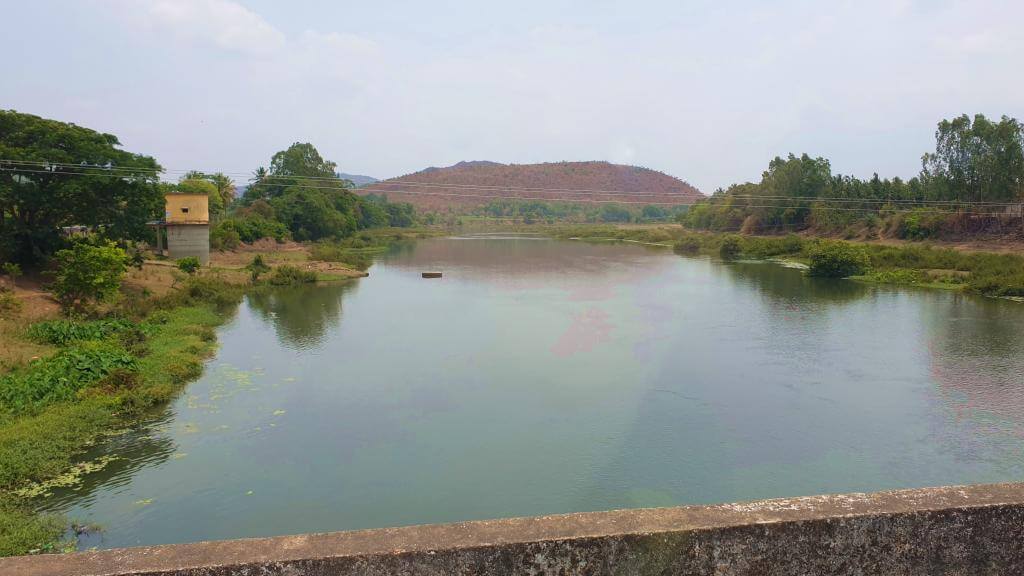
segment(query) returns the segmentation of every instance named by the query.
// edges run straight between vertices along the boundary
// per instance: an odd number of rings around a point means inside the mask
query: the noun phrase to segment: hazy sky
[[[4,0],[2,7],[0,106],[76,123],[118,135],[128,150],[151,154],[167,168],[249,172],[294,141],[311,141],[343,171],[388,177],[473,158],[515,163],[601,159],[652,167],[687,180],[707,192],[736,181],[757,179],[771,157],[793,151],[829,157],[837,171],[863,176],[914,176],[922,153],[932,148],[935,122],[964,112],[1024,117],[1024,3],[1019,0],[925,1],[872,0],[850,1],[516,1],[145,0]]]

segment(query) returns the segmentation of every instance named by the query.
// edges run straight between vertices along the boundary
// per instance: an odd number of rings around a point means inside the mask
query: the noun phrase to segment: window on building
[[[182,213],[188,213],[190,208],[184,207],[182,208],[181,209]]]

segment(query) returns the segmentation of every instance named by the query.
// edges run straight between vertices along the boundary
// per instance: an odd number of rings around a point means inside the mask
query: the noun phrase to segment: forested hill
[[[511,197],[529,199],[575,201],[612,200],[627,203],[656,203],[691,204],[703,197],[700,191],[685,181],[651,169],[596,161],[531,164],[503,164],[485,161],[469,161],[442,168],[432,167],[415,173],[379,182],[357,190],[359,194],[386,194],[389,200],[412,203],[420,209],[437,210],[452,207],[468,208],[485,205],[495,199]]]

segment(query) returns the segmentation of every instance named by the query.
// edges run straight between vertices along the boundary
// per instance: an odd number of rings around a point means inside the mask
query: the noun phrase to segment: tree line
[[[152,157],[123,150],[118,137],[68,123],[10,110],[0,110],[0,261],[36,265],[68,245],[75,236],[87,236],[99,242],[112,241],[122,245],[156,239],[149,223],[164,217],[164,195],[173,191],[207,194],[213,223],[210,237],[215,248],[225,248],[263,238],[306,240],[345,238],[362,229],[386,226],[412,226],[416,216],[411,205],[391,203],[381,196],[363,198],[355,194],[351,183],[337,176],[335,163],[323,159],[313,145],[299,142],[272,156],[269,169],[260,167],[239,198],[234,180],[222,173],[188,172],[175,183],[162,182],[163,167]]]
[[[1018,120],[1004,116],[997,122],[979,114],[971,118],[965,115],[938,123],[935,151],[923,154],[920,174],[905,181],[898,177],[882,179],[876,173],[869,181],[832,172],[830,162],[825,158],[791,154],[773,159],[759,182],[735,184],[696,204],[679,220],[688,227],[722,231],[762,232],[811,229],[827,233],[846,232],[875,233],[882,230],[903,237],[918,239],[936,235],[973,215],[997,217],[1001,214],[1014,214],[1020,209],[1013,204],[1024,201],[1024,127]]]

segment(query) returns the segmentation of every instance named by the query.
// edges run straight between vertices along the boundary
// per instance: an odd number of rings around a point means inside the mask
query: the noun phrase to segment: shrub
[[[946,214],[936,210],[924,208],[916,208],[902,215],[898,220],[897,233],[900,238],[912,240],[922,240],[935,237],[939,235],[947,218]]]
[[[261,254],[257,254],[250,263],[245,268],[250,271],[252,282],[257,282],[262,274],[272,270],[265,262]]]
[[[9,279],[12,287],[16,287],[16,279],[22,275],[21,267],[17,263],[11,262],[5,262],[0,269]]]
[[[190,275],[194,275],[201,266],[200,260],[194,256],[189,256],[177,260],[177,265],[178,269]]]
[[[128,258],[125,252],[109,241],[97,244],[86,242],[76,242],[71,248],[58,251],[54,256],[56,264],[55,280],[52,289],[65,311],[82,308],[91,302],[98,302],[108,300],[118,291],[127,268]]]
[[[701,248],[701,242],[696,237],[688,236],[683,238],[675,244],[674,248],[676,252],[687,254],[697,254]]]
[[[727,260],[736,258],[741,253],[741,239],[737,236],[731,235],[725,237],[722,241],[719,250],[720,257]]]
[[[302,269],[291,265],[282,265],[274,269],[269,281],[273,285],[279,286],[292,285],[307,283],[312,283],[317,281],[317,276],[316,272]]]
[[[15,317],[22,310],[22,302],[17,298],[13,292],[5,287],[0,287],[0,319],[11,318]]]
[[[809,265],[808,274],[812,276],[840,278],[863,274],[870,266],[871,261],[867,251],[863,247],[841,242],[822,242],[811,250],[809,257]]]
[[[171,293],[153,302],[154,307],[165,309],[197,304],[210,304],[219,309],[226,309],[238,303],[241,298],[242,290],[239,286],[229,284],[216,277],[194,276],[188,278],[177,291]],[[159,321],[158,315],[153,321]]]
[[[210,238],[210,244],[212,249],[219,250],[230,250],[238,247],[241,241],[239,233],[234,228],[218,225],[211,231]]]

